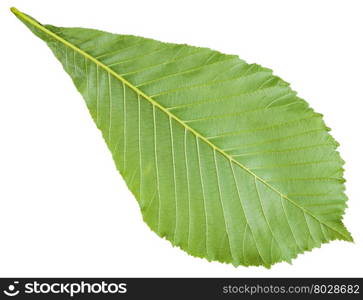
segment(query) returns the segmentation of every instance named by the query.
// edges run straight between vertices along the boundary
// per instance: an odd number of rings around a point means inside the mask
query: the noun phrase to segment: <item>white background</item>
[[[144,1],[136,0],[128,1],[0,0],[0,263],[0,276],[230,276],[234,277],[333,276],[363,276],[363,198],[362,163],[363,86],[362,1],[305,0],[301,1],[282,0],[220,1]],[[210,47],[226,53],[237,54],[250,63],[256,62],[273,69],[277,75],[292,83],[292,87],[318,111],[324,114],[327,125],[331,127],[333,136],[341,143],[339,150],[346,161],[347,194],[350,198],[344,221],[355,239],[355,244],[336,241],[299,256],[292,264],[280,263],[268,270],[261,267],[238,267],[191,257],[150,231],[142,219],[137,203],[116,170],[110,154],[72,82],[45,44],[34,36],[8,10],[12,5],[43,22],[61,26],[80,26],[127,34],[133,34],[165,41]]]

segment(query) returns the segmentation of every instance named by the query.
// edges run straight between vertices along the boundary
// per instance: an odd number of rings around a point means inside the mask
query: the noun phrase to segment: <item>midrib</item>
[[[237,161],[220,148],[216,146],[202,135],[164,107],[124,78],[118,74],[108,66],[83,50],[74,45],[42,25],[13,7],[10,9],[16,16],[57,40],[61,43],[77,52],[97,65],[113,76],[131,89],[137,94],[141,96],[166,114],[192,133],[198,138],[204,142],[224,156],[230,161],[242,168],[257,179],[279,195],[290,202],[294,205],[308,214],[322,224],[350,240],[351,238],[344,233],[341,232],[322,221],[312,213],[279,191],[274,187],[249,169],[241,163]]]

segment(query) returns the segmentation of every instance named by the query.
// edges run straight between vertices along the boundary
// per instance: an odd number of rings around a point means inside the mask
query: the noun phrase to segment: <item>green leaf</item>
[[[336,150],[337,144],[328,132],[320,114],[316,113],[290,88],[288,83],[273,75],[272,71],[255,64],[249,64],[234,55],[227,55],[210,49],[162,42],[130,35],[119,35],[85,28],[64,28],[41,24],[13,8],[12,12],[49,46],[82,95],[97,126],[101,131],[117,167],[139,204],[144,219],[148,226],[160,236],[194,256],[240,265],[261,265],[268,267],[277,262],[290,261],[298,254],[335,239],[353,241],[342,222],[347,199],[344,193],[343,162]]]

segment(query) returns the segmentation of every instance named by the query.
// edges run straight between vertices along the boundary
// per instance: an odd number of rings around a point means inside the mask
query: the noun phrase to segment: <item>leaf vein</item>
[[[153,107],[153,118],[154,138],[154,148],[155,166],[156,176],[157,188],[158,208],[157,228],[157,232],[160,233],[160,228],[161,208],[161,199],[160,195],[159,176],[158,166],[157,147],[157,136],[156,123],[156,119],[155,106],[151,106]]]
[[[170,135],[171,147],[172,161],[173,175],[174,189],[175,209],[175,222],[174,237],[173,235],[174,240],[174,244],[176,244],[176,239],[178,220],[178,202],[177,187],[176,170],[175,159],[174,146],[173,131],[172,120],[170,116],[169,119]]]
[[[199,141],[198,137],[196,137],[197,151],[198,163],[200,176],[201,180],[202,198],[203,203],[205,220],[206,232],[205,244],[206,250],[206,256],[209,257],[208,242],[208,231],[209,233],[208,226],[208,218],[206,206],[205,192],[204,188],[202,170],[201,163],[201,159],[199,147]]]
[[[216,154],[215,149],[213,149],[213,153],[215,169],[216,172],[217,182],[218,193],[220,204],[222,208],[222,212],[224,225],[227,237],[228,245],[231,256],[233,260],[236,260],[235,257],[234,251],[232,251],[230,239],[230,236],[227,223],[225,214],[225,210],[222,198],[221,190],[220,185],[220,181],[218,167],[216,158]]]

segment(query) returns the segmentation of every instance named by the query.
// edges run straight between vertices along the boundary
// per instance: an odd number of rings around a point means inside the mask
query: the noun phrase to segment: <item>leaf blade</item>
[[[182,229],[177,231],[178,199],[185,212],[188,205],[188,236],[180,239],[179,246],[191,254],[209,259],[230,262],[236,265],[262,264],[268,267],[275,262],[293,258],[299,253],[329,240],[339,238],[351,241],[350,235],[340,221],[343,211],[338,209],[331,219],[315,213],[287,194],[294,190],[303,190],[302,180],[318,181],[319,177],[283,177],[284,183],[271,171],[263,173],[261,166],[253,171],[250,165],[256,155],[248,159],[242,149],[259,150],[267,145],[277,146],[276,151],[286,151],[287,141],[298,141],[308,133],[317,141],[330,146],[330,152],[314,152],[315,156],[323,156],[336,154],[334,141],[328,133],[320,115],[315,113],[289,89],[287,84],[267,70],[256,65],[249,65],[235,57],[207,49],[167,44],[131,36],[119,36],[93,30],[74,28],[69,29],[42,25],[19,11],[13,11],[33,32],[46,41],[63,65],[84,97],[97,126],[101,129],[119,170],[138,200],[146,222],[154,231],[175,243]],[[293,233],[290,223],[283,225],[273,222],[276,216],[288,216],[287,212],[297,214],[296,209],[300,212],[299,222],[305,219],[308,241],[303,240],[304,233],[298,234],[300,245]],[[291,134],[285,135],[286,131],[273,131],[257,135],[244,135],[243,144],[235,144],[236,140],[231,132],[256,130],[257,122],[270,128],[282,122],[290,123]],[[153,158],[141,153],[141,110],[149,114],[148,118],[153,124],[153,141],[147,141],[145,149],[153,148]],[[239,202],[243,213],[230,209],[226,220],[221,191],[226,191],[231,182],[235,182],[235,190],[227,204],[235,208]],[[212,111],[206,106],[205,96],[214,95],[219,102],[227,91],[239,101],[216,105]],[[96,65],[96,79],[95,97],[89,96],[91,62]],[[185,162],[185,168],[179,164],[180,175],[176,177],[174,150],[184,147],[183,158],[179,151],[180,160]],[[113,47],[98,47],[93,51],[107,50],[103,53],[81,50],[94,41],[101,41]],[[149,205],[145,206],[141,197],[143,179],[148,183]],[[249,254],[252,263],[246,261],[246,240],[254,240],[256,250]],[[218,172],[217,161],[223,163],[224,178],[230,178],[221,184]],[[326,183],[327,188],[336,188],[342,203],[344,187]],[[124,106],[117,111],[113,99],[114,90]],[[292,126],[293,121],[305,119],[309,120],[303,127]],[[159,59],[153,66],[144,58],[153,55]],[[200,178],[196,178],[196,166],[188,165],[188,161],[197,162]],[[239,94],[251,96],[242,96],[244,110],[236,114],[235,110],[242,106]],[[283,94],[265,93],[267,88],[278,90]],[[166,57],[159,57],[161,51],[173,49]],[[123,133],[123,138],[113,143],[112,135],[118,136]],[[122,159],[118,156],[118,141],[122,145]],[[250,191],[241,197],[239,188],[246,188]],[[204,220],[205,225],[199,227],[194,220]],[[145,45],[135,55],[135,45]],[[198,111],[191,109],[197,102],[202,108]],[[234,255],[231,246],[230,237],[234,237]],[[143,171],[141,160],[149,165]],[[178,190],[178,186],[183,186],[188,193]],[[296,166],[289,162],[289,167],[296,171]],[[272,139],[268,139],[269,133],[277,135]],[[169,188],[170,182],[169,178],[173,178],[174,184]],[[290,240],[289,244],[282,239],[287,236]],[[174,137],[173,128],[180,133]],[[201,56],[198,60],[195,55],[198,51]],[[261,189],[266,196],[261,198],[260,193]],[[280,208],[272,206],[281,202]],[[268,175],[273,176],[267,180],[263,179]],[[184,98],[193,102],[182,102]],[[283,159],[276,156],[273,161]],[[246,201],[244,209],[241,199]],[[210,167],[211,163],[215,166],[213,171]],[[222,109],[230,110],[221,114]],[[238,69],[234,61],[239,61]],[[189,173],[194,178],[190,182]],[[172,137],[167,141],[164,136]],[[254,221],[256,215],[261,217]],[[114,127],[112,122],[115,113]],[[214,177],[209,176],[214,171]],[[290,183],[294,180],[300,183]]]

